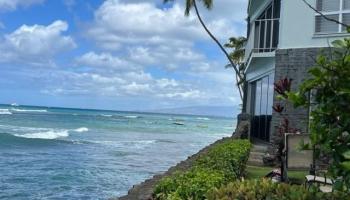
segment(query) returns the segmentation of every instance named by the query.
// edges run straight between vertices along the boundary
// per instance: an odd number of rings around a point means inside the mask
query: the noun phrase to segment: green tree
[[[231,59],[236,67],[237,65],[238,73],[237,75],[236,73],[236,79],[238,80],[237,84],[241,89],[241,91],[246,91],[244,90],[245,86],[245,79],[246,77],[245,72],[246,66],[244,62],[245,50],[245,43],[247,42],[247,38],[243,37],[231,37],[228,42],[224,46],[227,48],[233,49],[231,53],[229,53],[230,61]],[[233,64],[229,64],[225,66],[227,67],[225,68],[231,68]]]
[[[191,9],[194,8],[196,15],[202,26],[213,41],[216,43],[227,58],[230,64],[233,68],[236,74],[237,80],[237,84],[241,99],[243,100],[243,95],[244,97],[242,86],[238,83],[245,79],[241,75],[239,68],[231,58],[230,55],[219,41],[211,32],[205,24],[199,12],[197,4],[197,0],[190,0],[186,0],[185,15],[185,16],[189,16],[190,14]],[[198,0],[202,2],[205,7],[209,10],[213,7],[213,0]],[[174,0],[164,0],[164,3],[176,1]]]
[[[329,171],[336,181],[334,185],[335,189],[350,192],[350,39],[347,38],[343,40],[338,40],[333,42],[333,48],[329,50],[331,55],[323,55],[319,56],[316,63],[316,67],[311,68],[309,71],[311,77],[302,84],[298,92],[288,92],[288,99],[292,101],[295,106],[304,106],[311,109],[310,126],[310,130],[312,146],[316,146],[316,156],[323,155],[328,155],[331,157],[329,165]]]

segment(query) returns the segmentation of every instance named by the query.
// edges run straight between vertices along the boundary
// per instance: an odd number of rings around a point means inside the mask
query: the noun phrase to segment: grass
[[[266,175],[274,169],[275,168],[267,167],[249,166],[247,166],[246,170],[247,172],[247,174],[246,178],[249,179],[256,179],[264,177]],[[305,177],[308,173],[308,171],[295,171],[289,170],[288,172],[288,176],[291,182],[297,184],[303,184],[305,180]]]

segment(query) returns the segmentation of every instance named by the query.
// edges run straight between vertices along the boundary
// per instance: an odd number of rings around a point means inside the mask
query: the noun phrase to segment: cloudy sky
[[[232,70],[223,68],[227,62],[225,58],[205,33],[193,14],[188,17],[184,17],[184,0],[179,0],[173,4],[163,5],[160,0],[10,0],[0,0],[0,103],[11,103],[16,102],[20,104],[125,110],[144,110],[202,105],[232,106],[240,103],[239,96],[234,85],[234,75]],[[247,0],[216,0],[213,10],[207,11],[202,8],[201,12],[210,29],[223,43],[231,36],[245,35],[245,21]]]

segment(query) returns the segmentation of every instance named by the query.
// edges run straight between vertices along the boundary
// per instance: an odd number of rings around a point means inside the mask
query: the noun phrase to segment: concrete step
[[[268,146],[263,144],[254,144],[251,150],[248,161],[247,165],[258,166],[264,166],[263,159],[263,158],[266,153],[268,149]]]
[[[259,145],[255,144],[253,144],[252,150],[250,151],[260,152],[264,152],[264,153],[268,150],[268,146],[266,145],[257,144]]]

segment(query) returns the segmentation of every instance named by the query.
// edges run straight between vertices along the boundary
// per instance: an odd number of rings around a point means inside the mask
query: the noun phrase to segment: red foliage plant
[[[289,93],[291,89],[292,79],[288,79],[286,76],[286,78],[278,80],[275,84],[274,82],[274,90],[279,94],[286,98],[288,97],[287,94],[288,91]]]

